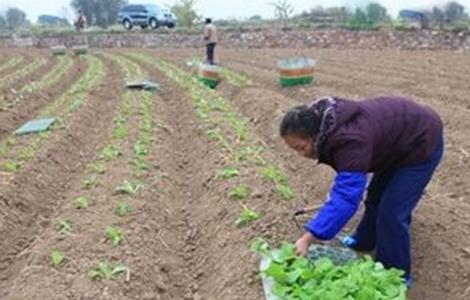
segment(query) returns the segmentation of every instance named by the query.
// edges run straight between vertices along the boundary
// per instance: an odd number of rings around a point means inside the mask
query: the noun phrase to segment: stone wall
[[[229,48],[262,48],[266,47],[295,48],[315,47],[322,48],[367,49],[392,49],[415,50],[470,50],[470,32],[466,32],[414,31],[409,32],[399,31],[385,31],[363,32],[340,30],[297,30],[293,31],[263,31],[241,32],[222,32],[221,37],[221,46]],[[203,43],[199,34],[149,33],[130,32],[117,34],[95,34],[91,33],[50,37],[40,37],[6,38],[0,39],[0,47],[30,47],[47,48],[58,45],[74,46],[86,44],[93,48],[124,48],[143,47],[148,48],[169,47],[184,48],[201,47]]]

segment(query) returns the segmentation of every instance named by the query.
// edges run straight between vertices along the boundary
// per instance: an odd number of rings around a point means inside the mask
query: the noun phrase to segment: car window
[[[146,8],[142,5],[136,5],[136,10],[134,11],[139,12],[147,12]]]
[[[129,6],[124,6],[122,9],[122,11],[127,12],[131,12],[133,8],[133,6],[131,5],[127,5]]]
[[[142,12],[146,11],[145,7],[141,5],[128,5],[123,8],[123,11],[128,12]]]
[[[154,13],[158,12],[158,7],[154,5],[147,5],[146,8],[148,12]]]

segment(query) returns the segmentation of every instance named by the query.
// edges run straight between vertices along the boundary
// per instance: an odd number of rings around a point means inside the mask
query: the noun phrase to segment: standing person
[[[212,23],[212,19],[210,18],[206,18],[205,23],[206,24],[204,28],[204,39],[206,43],[206,60],[207,64],[214,65],[214,51],[218,41],[218,34],[216,26]]]
[[[82,9],[81,11],[80,9],[79,14],[77,21],[75,23],[76,27],[79,32],[84,32],[87,26],[87,19]]]
[[[354,234],[343,239],[343,245],[359,251],[375,251],[376,260],[388,268],[393,267],[404,271],[407,285],[411,285],[410,233],[409,229],[412,218],[412,214],[443,155],[443,125],[439,116],[430,108],[400,97],[382,97],[361,101],[353,101],[334,97],[325,97],[306,105],[294,107],[285,114],[280,127],[280,134],[287,144],[301,155],[332,167],[337,172],[327,200],[316,216],[311,219],[304,227],[306,231],[296,242],[297,254],[305,255],[310,245],[317,240],[331,240],[338,234],[356,212],[367,185],[367,173],[374,173],[368,186],[365,204],[365,212]]]

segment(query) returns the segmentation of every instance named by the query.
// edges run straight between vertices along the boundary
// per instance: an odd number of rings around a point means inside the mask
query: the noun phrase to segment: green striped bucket
[[[66,47],[64,46],[53,46],[55,47],[51,47],[52,54],[57,56],[62,55],[66,55],[67,51]]]
[[[212,89],[214,89],[218,86],[219,82],[218,80],[210,79],[212,78],[199,77],[198,80],[200,82],[204,85]]]
[[[84,55],[88,53],[88,46],[76,46],[72,48],[74,49],[73,50],[74,54],[78,56],[79,55]]]
[[[280,84],[284,87],[288,87],[297,85],[301,85],[310,84],[314,82],[314,68],[316,63],[315,60],[306,58],[288,58],[290,59],[285,59],[278,62],[278,69],[280,77]]]
[[[285,87],[289,87],[297,85],[303,85],[310,84],[314,82],[314,77],[312,76],[307,76],[303,77],[280,77],[280,82],[281,86]]]
[[[204,85],[212,89],[216,88],[220,81],[220,73],[219,67],[212,65],[199,64],[198,78],[199,82],[200,82]]]

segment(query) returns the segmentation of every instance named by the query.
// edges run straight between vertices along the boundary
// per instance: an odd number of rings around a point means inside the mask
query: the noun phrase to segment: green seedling
[[[6,141],[6,146],[10,147],[14,145],[15,145],[16,141],[17,140],[13,137],[8,137]]]
[[[123,237],[121,232],[118,227],[112,226],[108,226],[106,230],[106,236],[108,240],[110,240],[113,246],[117,246],[121,244],[123,240]]]
[[[262,147],[258,147],[248,146],[235,153],[234,159],[236,163],[237,162],[248,161],[254,163],[255,165],[262,166],[266,164],[266,162],[261,155],[264,150]]]
[[[247,125],[246,121],[237,119],[238,118],[235,117],[231,118],[231,122],[236,134],[238,139],[242,141],[245,141],[247,138]]]
[[[264,168],[260,169],[260,172],[264,179],[271,181],[275,182],[273,183],[287,184],[288,180],[287,176],[282,174],[279,169],[274,166],[269,166]]]
[[[213,110],[222,112],[226,112],[228,111],[228,107],[227,103],[224,98],[220,97],[219,97],[212,101],[210,105]]]
[[[135,155],[144,156],[148,154],[149,152],[148,146],[149,146],[152,140],[151,135],[146,133],[140,132],[139,137],[138,135],[138,140],[135,144],[136,147],[137,145],[137,148],[134,148],[134,153]]]
[[[7,155],[9,150],[9,145],[8,147],[7,143],[4,143],[0,144],[0,157],[1,155],[3,157]]]
[[[149,113],[147,116],[147,114],[143,117],[145,118],[141,120],[140,125],[139,127],[141,131],[147,134],[150,134],[152,130],[153,126],[152,121],[152,117]]]
[[[153,125],[152,118],[152,114],[150,110],[151,108],[150,106],[146,106],[144,112],[142,112],[142,116],[143,116],[142,120],[140,122],[140,126],[139,124],[140,129],[148,133],[149,133],[150,129],[152,129]]]
[[[116,117],[115,121],[117,125],[122,125],[127,123],[128,119],[126,116],[119,115],[121,116]]]
[[[103,149],[101,154],[101,158],[107,161],[110,161],[116,159],[120,154],[120,152],[117,146],[113,145],[108,145]]]
[[[144,160],[138,157],[134,159],[133,159],[132,163],[137,171],[140,172],[144,172],[149,169],[148,168],[148,167]]]
[[[278,193],[281,197],[282,199],[287,200],[291,200],[293,199],[295,195],[293,191],[288,185],[282,184],[278,184],[276,187],[277,194]]]
[[[154,125],[152,119],[152,115],[147,115],[140,121],[139,128],[141,134],[151,135]]]
[[[117,139],[126,139],[128,135],[128,131],[126,126],[121,124],[119,125],[118,125],[114,131],[114,137]]]
[[[132,107],[132,103],[128,100],[130,99],[126,99],[126,101],[125,101],[123,106],[122,107],[122,114],[127,115],[129,115],[131,112]],[[128,93],[127,93],[124,95],[132,95]]]
[[[114,266],[109,263],[110,262],[102,261],[95,267],[90,270],[87,275],[92,280],[99,279],[103,279],[110,280],[125,272],[129,272],[128,268],[122,265],[118,265]]]
[[[97,177],[93,175],[89,176],[84,180],[84,185],[86,189],[89,189],[97,187],[98,185]]]
[[[78,209],[85,209],[89,207],[89,202],[88,198],[82,196],[75,199],[75,204]]]
[[[224,179],[230,179],[239,176],[239,171],[237,168],[231,167],[226,167],[228,168],[224,168],[221,172],[220,170],[218,177]]]
[[[143,127],[140,128],[139,137],[139,142],[144,145],[148,145],[150,144],[152,140],[152,136],[151,132],[147,132]]]
[[[140,128],[141,132],[145,134],[146,136],[150,136],[151,133],[153,128],[152,122],[150,120],[144,119],[146,120],[143,120],[141,125]]]
[[[66,120],[65,116],[61,117],[58,117],[54,123],[52,127],[52,128],[61,129],[65,129],[66,127]]]
[[[130,205],[128,203],[124,202],[119,202],[116,208],[116,215],[120,216],[121,217],[125,217],[130,211]]]
[[[141,179],[145,177],[147,173],[145,173],[147,172],[139,169],[134,169],[133,173],[133,177],[137,179]]]
[[[240,215],[236,222],[236,225],[239,227],[245,226],[259,219],[259,214],[255,212],[256,211],[250,209],[246,206],[243,205],[243,210]]]
[[[50,133],[50,131],[48,130],[41,132],[38,134],[38,137],[41,139],[47,139],[49,137]]]
[[[239,87],[243,86],[250,85],[252,84],[251,80],[246,76],[243,74],[238,73],[228,69],[222,68],[221,71],[222,76],[227,79],[228,82],[232,85]]]
[[[246,198],[250,196],[252,191],[251,190],[250,188],[244,185],[240,185],[232,189],[229,194],[229,197],[237,200],[241,200]]]
[[[134,154],[138,156],[144,156],[148,154],[148,149],[145,142],[141,140],[138,140],[134,146]]]
[[[222,134],[220,129],[218,128],[213,128],[215,129],[211,129],[206,132],[209,138],[215,142],[222,147],[227,149],[231,149],[230,148],[229,144]]]
[[[8,137],[6,140],[1,143],[0,148],[0,155],[3,156],[7,156],[7,155],[11,148],[12,147],[15,145],[16,141],[16,139],[12,137]]]
[[[256,237],[255,239],[250,242],[250,248],[249,246],[250,251],[271,259],[273,259],[273,255],[268,242],[263,238],[261,237]]]
[[[65,257],[65,256],[62,252],[55,250],[53,250],[51,255],[52,265],[56,268],[60,267],[60,266],[63,261]]]
[[[68,111],[68,113],[71,113],[77,111],[82,105],[84,100],[81,96],[80,98],[77,97],[69,108]]]
[[[207,100],[206,100],[202,97],[197,97],[196,99],[195,106],[196,112],[200,118],[204,120],[208,119],[210,114],[211,108]]]
[[[106,171],[106,167],[104,163],[97,162],[89,165],[89,168],[92,173],[99,174],[104,174]]]
[[[20,151],[19,157],[21,160],[26,161],[30,160],[35,157],[34,156],[37,149],[37,145],[36,143],[32,143],[27,146]]]
[[[20,166],[19,162],[18,162],[14,160],[8,160],[10,161],[6,161],[3,165],[3,168],[6,172],[15,173],[19,171]]]
[[[72,224],[70,221],[66,220],[59,220],[57,223],[56,228],[59,234],[63,234],[68,233],[72,230]]]
[[[221,130],[218,128],[215,128],[211,129],[206,132],[209,138],[214,141],[218,142],[222,140],[223,140],[223,135],[222,137]]]
[[[125,180],[122,184],[118,186],[116,190],[117,190],[118,193],[130,195],[135,195],[139,190],[143,189],[144,186],[141,183],[137,182],[131,182],[127,180]]]

